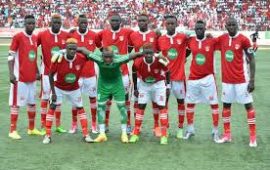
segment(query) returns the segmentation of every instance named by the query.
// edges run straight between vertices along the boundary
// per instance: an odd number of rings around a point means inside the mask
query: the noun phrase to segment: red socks
[[[167,136],[168,119],[168,113],[166,108],[161,110],[160,111],[160,116],[161,130],[161,135],[163,136]]]
[[[48,101],[46,100],[41,100],[41,124],[42,128],[45,128],[46,126],[46,115],[47,111]]]
[[[195,104],[187,104],[186,114],[187,118],[187,123],[188,125],[192,125],[194,121],[194,112]]]
[[[49,109],[46,116],[46,134],[47,136],[51,136],[51,129],[54,117],[54,114],[55,110],[51,109]]]
[[[136,112],[135,122],[135,126],[133,132],[134,135],[139,135],[140,133],[142,123],[144,115],[144,110],[142,110],[138,108]]]
[[[178,102],[178,128],[183,128],[185,116],[185,105],[183,104],[179,104]]]
[[[34,105],[28,105],[27,108],[28,118],[29,122],[28,129],[33,130],[35,126],[35,122],[36,110],[36,106]]]
[[[112,102],[110,99],[108,102],[107,100],[106,106],[105,119],[105,125],[108,126],[109,126],[110,111],[110,110],[112,103]]]
[[[57,105],[55,111],[55,115],[56,121],[55,119],[56,127],[59,127],[61,124],[61,105]]]
[[[83,136],[86,137],[84,136],[88,135],[88,125],[87,116],[84,109],[82,108],[83,109],[78,109],[78,110],[77,114],[78,112],[78,117],[79,117],[82,129]]]
[[[97,107],[96,98],[90,98],[90,105],[91,113],[92,125],[95,124],[96,124],[97,111]]]
[[[156,103],[152,102],[153,112],[154,124],[154,128],[159,127],[159,111],[158,107]]]
[[[77,108],[76,107],[72,107],[72,125],[77,125]]]
[[[249,127],[249,130],[250,136],[256,136],[256,125],[255,121],[256,123],[255,113],[256,115],[255,110],[256,109],[252,108],[248,110],[247,113],[247,119]]]
[[[20,107],[15,106],[11,106],[10,109],[10,133],[14,131],[16,131],[17,123],[19,108]]]
[[[219,123],[219,109],[218,104],[214,104],[216,105],[211,105],[212,113],[212,117],[213,127],[217,128]]]
[[[231,112],[232,111],[228,108],[223,108],[222,115],[223,122],[224,128],[224,133],[227,134],[231,133],[230,126]]]

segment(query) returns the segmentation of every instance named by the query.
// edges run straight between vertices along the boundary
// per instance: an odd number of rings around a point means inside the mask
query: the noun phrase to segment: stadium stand
[[[270,26],[270,0],[166,0],[120,0],[116,1],[110,0],[37,0],[33,1],[27,0],[0,0],[0,27],[15,28],[19,28],[23,27],[23,17],[27,14],[34,14],[37,20],[37,27],[41,28],[49,25],[51,13],[60,13],[63,17],[63,26],[66,28],[76,26],[76,16],[81,13],[84,13],[88,15],[90,28],[95,29],[101,29],[108,26],[107,20],[108,14],[112,11],[116,11],[120,13],[123,18],[123,26],[132,27],[136,26],[136,17],[139,12],[143,10],[148,12],[151,18],[152,25],[156,27],[163,27],[163,16],[167,13],[175,13],[179,19],[178,21],[180,26],[189,29],[193,28],[196,20],[201,19],[205,20],[207,24],[207,28],[211,30],[224,30],[225,21],[228,16],[227,14],[233,15],[239,22],[242,30],[254,30],[256,26],[261,31],[269,30]]]

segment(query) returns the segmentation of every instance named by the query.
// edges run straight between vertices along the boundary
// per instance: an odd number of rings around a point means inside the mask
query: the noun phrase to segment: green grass
[[[120,117],[115,105],[113,105],[111,117],[110,132],[108,136],[108,142],[100,144],[86,144],[81,141],[81,134],[72,135],[66,134],[61,135],[53,134],[53,143],[50,145],[42,145],[42,137],[37,137],[27,136],[26,132],[27,124],[27,115],[24,107],[21,109],[18,122],[18,130],[24,139],[18,141],[14,141],[8,138],[9,122],[9,116],[8,99],[9,89],[7,59],[6,59],[8,48],[0,46],[0,103],[1,107],[0,118],[0,170],[17,169],[24,170],[28,169],[57,170],[80,170],[105,170],[109,169],[114,170],[131,170],[135,169],[140,170],[176,170],[180,169],[193,170],[221,170],[266,170],[270,169],[270,116],[269,112],[270,108],[269,101],[270,91],[267,90],[270,85],[270,55],[270,50],[258,51],[257,57],[256,89],[254,93],[255,106],[257,111],[258,148],[252,149],[248,147],[248,130],[246,120],[246,114],[243,106],[237,104],[233,105],[232,125],[233,141],[231,144],[218,145],[213,143],[210,136],[211,126],[211,116],[209,106],[203,105],[198,105],[196,109],[195,123],[196,129],[196,136],[190,141],[180,141],[175,139],[177,117],[176,114],[176,101],[171,97],[169,115],[170,113],[170,133],[169,144],[166,146],[159,145],[159,140],[152,135],[151,130],[153,121],[150,109],[148,108],[146,113],[142,135],[138,144],[120,144]],[[65,128],[68,129],[71,121],[70,104],[65,103],[63,107],[62,121]],[[89,112],[88,100],[85,100],[85,109]],[[218,84],[220,90],[220,72],[218,68]],[[41,115],[37,114],[37,127],[40,126],[39,120]],[[216,66],[220,66],[219,60]],[[39,106],[38,100],[36,105]]]

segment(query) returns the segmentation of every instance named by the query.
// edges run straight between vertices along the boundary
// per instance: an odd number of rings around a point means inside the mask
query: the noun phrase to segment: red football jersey
[[[51,31],[51,28],[49,28],[44,31],[40,32],[38,35],[38,46],[41,45],[42,53],[42,60],[41,73],[45,75],[48,75],[49,73],[49,69],[50,69],[52,53],[55,52],[56,52],[64,48],[66,44],[65,44],[69,34],[66,32],[62,30],[58,31],[60,32],[56,34]]]
[[[188,39],[188,38],[185,34],[179,33],[175,33],[174,35],[170,36],[166,34],[167,35],[162,35],[158,40],[158,47],[164,56],[168,58],[170,62],[168,66],[169,71],[171,76],[170,75],[171,80],[176,81],[181,81],[185,80],[185,71],[186,51]]]
[[[222,82],[227,83],[237,84],[246,82],[249,78],[248,75],[248,71],[245,52],[243,51],[246,49],[251,48],[251,44],[249,39],[243,35],[242,34],[238,34],[234,37],[230,37],[228,33],[226,33],[218,37],[219,47],[221,51],[222,73]]]
[[[150,43],[152,44],[155,51],[156,53],[157,49],[157,38],[158,38],[155,32],[150,30],[149,30],[145,32],[138,31],[134,32],[130,35],[130,43],[129,45],[133,47],[134,47],[135,51],[135,52],[139,52],[145,43]]]
[[[167,79],[166,78],[166,73],[168,70],[168,68],[163,65],[160,63],[159,63],[157,58],[154,58],[154,59],[153,63],[150,64],[146,63],[144,56],[143,58],[138,58],[136,63],[134,63],[133,67],[134,67],[142,80],[147,83],[154,83],[163,80]]]
[[[213,38],[205,38],[201,40],[200,40],[195,37],[191,37],[188,43],[188,47],[191,51],[192,55],[192,60],[190,68],[190,71],[189,80],[195,80],[200,79],[210,74],[214,74],[214,52],[216,49],[217,40]]]
[[[23,82],[33,82],[36,80],[37,68],[37,37],[34,35],[29,36],[26,32],[20,32],[15,35],[12,40],[10,47],[10,53],[14,53],[15,55],[14,72],[14,74],[17,80]]]
[[[79,89],[79,87],[78,80],[81,74],[81,72],[87,60],[82,54],[78,53],[77,53],[75,57],[72,61],[70,61],[64,57],[60,63],[56,62],[51,64],[50,73],[56,74],[56,77],[55,86],[60,89],[68,91],[71,91]]]
[[[78,46],[80,47],[84,47],[88,49],[90,51],[94,51],[96,48],[101,46],[101,44],[98,38],[96,33],[90,30],[89,30],[83,34],[80,33],[79,30],[77,30],[70,34],[70,36],[78,40]],[[81,75],[81,77],[87,77],[87,78],[95,76],[95,72],[94,63],[93,61],[87,61],[85,65],[82,70]]]
[[[121,54],[124,55],[128,54],[128,47],[130,40],[130,35],[133,31],[133,30],[125,28],[121,28],[117,31],[113,31],[109,29],[105,29],[99,32],[98,35],[102,43],[102,47],[106,47],[111,46],[115,53]],[[123,75],[127,75],[129,72],[127,64],[122,64],[121,68],[122,72]]]

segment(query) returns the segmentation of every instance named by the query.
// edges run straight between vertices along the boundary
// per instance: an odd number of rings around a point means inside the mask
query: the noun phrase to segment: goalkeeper
[[[93,141],[98,142],[103,142],[107,141],[107,137],[105,133],[105,119],[104,121],[106,103],[112,96],[116,102],[116,103],[121,115],[121,129],[122,131],[121,140],[124,144],[128,142],[127,129],[127,114],[125,104],[125,92],[122,80],[122,77],[120,69],[121,64],[123,64],[138,57],[140,57],[149,52],[150,51],[146,49],[141,52],[135,53],[128,55],[115,55],[110,47],[104,48],[102,53],[97,49],[93,54],[84,47],[80,47],[76,50],[85,55],[90,60],[96,62],[99,67],[98,85],[97,89],[98,95],[98,120],[100,133],[98,137]]]

